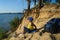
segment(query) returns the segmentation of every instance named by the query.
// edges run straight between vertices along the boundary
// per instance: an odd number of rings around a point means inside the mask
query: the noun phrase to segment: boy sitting
[[[30,17],[27,19],[28,23],[27,26],[24,26],[24,35],[26,32],[30,33],[35,32],[37,28],[36,27],[34,23],[33,24],[33,19],[34,18]]]

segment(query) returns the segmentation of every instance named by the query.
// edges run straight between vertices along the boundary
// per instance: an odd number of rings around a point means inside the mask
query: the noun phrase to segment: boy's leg
[[[31,30],[25,27],[24,28],[24,35],[26,32],[30,33],[31,31]]]
[[[45,33],[45,30],[43,30],[40,32],[40,36],[44,35],[42,34]]]
[[[40,33],[40,36],[44,35],[43,34],[43,29]]]
[[[37,32],[37,29],[33,29],[32,32]]]
[[[43,30],[42,29],[42,33],[45,33],[47,31]]]
[[[26,27],[24,27],[24,31],[23,34],[27,33],[26,32]]]

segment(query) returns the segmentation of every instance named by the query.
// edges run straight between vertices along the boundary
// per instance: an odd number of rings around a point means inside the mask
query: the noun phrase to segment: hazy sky
[[[0,13],[7,13],[8,12],[9,13],[9,12],[22,12],[24,8],[24,9],[27,8],[27,3],[26,0],[0,0]],[[53,0],[54,3],[54,0]],[[30,5],[33,6],[33,5]],[[31,3],[31,4],[33,4]]]
[[[23,9],[27,7],[27,3],[23,0],[0,0],[0,13],[5,12],[3,13],[10,12],[22,12]]]
[[[56,3],[56,0],[52,0],[51,3]]]

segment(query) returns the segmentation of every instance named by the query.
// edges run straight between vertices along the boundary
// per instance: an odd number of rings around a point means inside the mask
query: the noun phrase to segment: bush
[[[19,19],[20,18],[16,17],[14,19],[9,22],[11,29],[11,31],[15,31],[16,29],[19,25]]]
[[[2,39],[5,34],[5,33],[2,29],[1,27],[0,29],[0,40],[2,40]]]

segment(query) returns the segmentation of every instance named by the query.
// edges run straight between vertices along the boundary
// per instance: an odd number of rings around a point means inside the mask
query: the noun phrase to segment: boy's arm
[[[32,24],[35,28],[36,29],[37,29],[35,24],[32,23]]]

